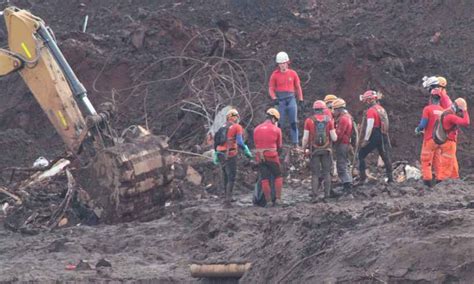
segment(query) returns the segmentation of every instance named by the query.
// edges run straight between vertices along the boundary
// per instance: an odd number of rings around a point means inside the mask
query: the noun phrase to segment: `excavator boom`
[[[28,87],[69,150],[74,153],[78,152],[85,135],[80,135],[87,131],[84,118],[78,106],[62,70],[51,51],[44,43],[38,31],[45,29],[44,22],[27,11],[11,7],[4,10],[4,16],[7,29],[9,50],[1,50],[0,55],[1,75],[6,75],[14,71],[18,70]]]
[[[41,19],[24,10],[9,6],[3,13],[8,33],[9,50],[0,49],[0,76],[5,76],[13,72],[18,71],[70,152],[87,157],[88,161],[79,171],[78,181],[91,197],[91,205],[105,222],[132,220],[150,211],[155,205],[163,204],[170,197],[164,186],[173,178],[171,155],[167,151],[167,137],[155,136],[140,130],[135,136],[130,138],[117,137],[108,121],[113,112],[113,106],[97,112],[87,97],[87,91],[78,79],[59,48],[52,32]],[[85,117],[80,109],[87,113]],[[82,151],[85,147],[89,151]]]

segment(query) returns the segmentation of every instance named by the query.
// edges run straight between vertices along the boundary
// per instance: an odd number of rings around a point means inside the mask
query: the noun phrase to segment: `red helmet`
[[[326,109],[327,107],[326,103],[325,102],[321,100],[318,100],[314,102],[313,105],[313,109]]]
[[[365,103],[372,102],[378,99],[378,94],[377,92],[372,90],[368,90],[362,95],[360,95],[360,101]]]

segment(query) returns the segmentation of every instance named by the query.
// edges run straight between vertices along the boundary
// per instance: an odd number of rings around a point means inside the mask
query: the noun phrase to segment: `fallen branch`
[[[65,197],[58,208],[52,215],[47,225],[51,229],[57,226],[63,217],[68,208],[71,201],[76,188],[75,183],[75,181],[72,175],[68,169],[66,169],[66,172],[68,183],[67,182],[68,190]]]
[[[22,203],[22,201],[20,197],[10,192],[5,188],[4,187],[0,187],[0,193],[2,193],[14,199],[18,205],[21,205]]]
[[[172,149],[168,149],[168,151],[178,153],[190,155],[202,157],[206,158],[210,160],[212,160],[212,158],[204,155],[191,152],[179,150]]]

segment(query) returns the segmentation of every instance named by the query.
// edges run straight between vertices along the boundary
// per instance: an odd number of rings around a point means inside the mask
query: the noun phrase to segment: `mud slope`
[[[16,1],[11,3],[31,10],[46,20],[56,33],[64,52],[90,93],[91,100],[97,105],[104,101],[113,101],[120,111],[114,121],[119,131],[134,123],[147,124],[155,132],[170,135],[174,146],[188,149],[203,142],[206,131],[204,118],[179,110],[181,100],[191,98],[190,90],[185,87],[186,77],[180,77],[175,80],[155,81],[177,76],[182,70],[174,60],[158,61],[169,56],[182,55],[201,59],[222,53],[221,35],[209,28],[218,28],[226,33],[228,40],[224,55],[229,58],[245,58],[259,61],[244,66],[248,76],[251,91],[255,93],[255,120],[249,121],[251,113],[243,113],[251,129],[257,122],[268,102],[265,85],[269,74],[274,67],[273,56],[279,50],[287,50],[304,83],[304,90],[308,103],[331,91],[345,98],[357,119],[361,118],[362,106],[357,100],[358,94],[369,88],[380,89],[385,95],[384,102],[392,120],[392,136],[395,160],[415,160],[421,141],[412,134],[427,98],[420,88],[421,76],[428,74],[444,74],[448,79],[448,90],[453,98],[460,96],[471,98],[471,70],[474,41],[470,35],[472,3],[467,1],[357,1],[266,1],[104,1],[92,0],[80,2],[60,1]],[[18,77],[12,76],[0,81],[1,88],[0,129],[21,128],[53,156],[62,152],[63,147],[41,111]],[[473,166],[471,132],[465,130],[459,144],[460,158],[466,166]],[[88,33],[82,34],[79,30],[85,15],[89,15]],[[145,82],[154,82],[142,87],[136,86]],[[437,31],[441,37],[432,40]],[[191,136],[188,129],[195,129]]]
[[[193,262],[226,261],[249,261],[253,263],[251,270],[241,279],[242,283],[320,283],[324,280],[334,283],[376,283],[383,281],[394,283],[467,283],[473,276],[474,218],[472,184],[458,182],[436,187],[434,191],[418,194],[421,184],[405,183],[396,188],[381,186],[360,188],[355,200],[310,204],[307,188],[286,189],[285,206],[278,208],[252,208],[248,195],[240,195],[233,209],[222,209],[220,201],[213,198],[175,204],[167,208],[167,217],[146,223],[129,223],[111,226],[78,226],[33,236],[24,236],[1,230],[0,255],[0,281],[49,281],[150,280],[179,283],[197,281],[190,278],[189,264]],[[94,266],[99,259],[104,257],[111,261],[112,269],[101,270],[67,271],[65,265],[85,260]]]

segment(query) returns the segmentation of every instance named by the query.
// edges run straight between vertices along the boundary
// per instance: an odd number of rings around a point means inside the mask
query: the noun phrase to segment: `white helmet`
[[[428,88],[436,86],[440,85],[439,84],[439,82],[438,77],[434,76],[429,77],[425,76],[422,79],[423,83],[422,84],[423,88]]]
[[[280,52],[276,55],[276,62],[277,64],[289,62],[289,57],[287,53],[282,51]]]

